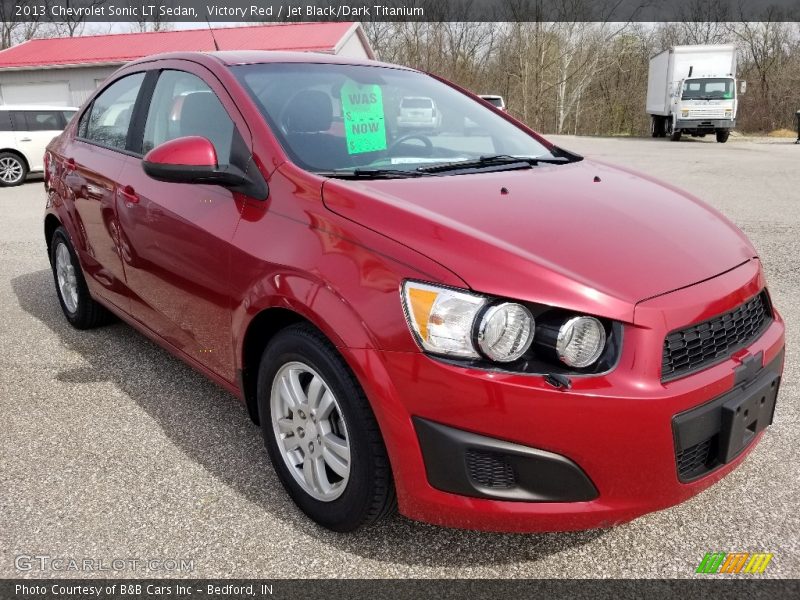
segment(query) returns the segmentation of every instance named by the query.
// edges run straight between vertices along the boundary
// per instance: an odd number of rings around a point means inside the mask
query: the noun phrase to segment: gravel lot
[[[788,323],[787,366],[773,426],[743,466],[726,479],[687,503],[610,530],[566,534],[506,535],[448,530],[411,522],[399,516],[365,533],[342,537],[317,528],[295,509],[273,474],[258,430],[249,420],[243,407],[229,395],[122,323],[88,333],[71,330],[59,311],[42,238],[43,189],[40,181],[0,191],[0,330],[5,350],[0,357],[0,577],[19,577],[13,558],[20,554],[111,560],[115,558],[194,559],[194,577],[692,577],[700,558],[708,551],[767,551],[776,554],[764,576],[800,577],[800,435],[797,416],[800,387],[800,148],[785,140],[733,140],[724,145],[704,140],[599,139],[562,137],[556,143],[591,157],[629,166],[670,181],[701,196],[732,218],[752,238],[765,263],[774,300]]]

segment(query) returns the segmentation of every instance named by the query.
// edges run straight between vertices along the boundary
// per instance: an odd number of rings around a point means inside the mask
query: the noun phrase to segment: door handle
[[[29,142],[33,140],[30,138],[20,138],[20,141],[23,142]]]
[[[117,189],[120,196],[124,199],[127,205],[138,204],[139,202],[139,197],[132,186],[128,185]]]

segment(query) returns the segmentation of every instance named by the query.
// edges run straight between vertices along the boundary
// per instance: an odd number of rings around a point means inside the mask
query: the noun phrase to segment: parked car
[[[773,306],[757,251],[735,225],[699,199],[654,180],[565,151],[462,89],[412,69],[343,57],[290,53],[228,52],[165,54],[130,63],[110,78],[48,149],[44,230],[59,302],[67,321],[82,330],[120,318],[240,398],[260,427],[278,477],[298,506],[324,527],[347,532],[372,523],[393,511],[441,525],[491,530],[536,531],[607,527],[683,501],[737,468],[771,422],[784,361],[784,324]],[[489,135],[464,137],[453,131],[403,131],[388,117],[409,97],[428,98],[448,122],[470,121]],[[341,115],[344,127],[332,128],[333,115]]]
[[[442,116],[433,99],[426,97],[407,96],[401,99],[399,114],[397,118],[397,122],[398,128],[431,129],[436,129],[441,126]]]
[[[0,105],[0,187],[16,186],[24,182],[29,172],[40,172],[44,170],[43,157],[48,143],[61,132],[78,109],[60,106],[19,105]]]
[[[502,111],[506,112],[507,110],[505,102],[503,96],[497,95],[480,95],[481,98],[493,106],[497,108]]]

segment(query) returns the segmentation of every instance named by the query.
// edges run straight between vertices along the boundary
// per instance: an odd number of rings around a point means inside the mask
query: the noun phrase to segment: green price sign
[[[360,85],[354,82],[349,82],[342,87],[341,92],[342,109],[348,150],[349,154],[355,154],[385,150],[387,146],[385,119],[381,89],[379,85]]]

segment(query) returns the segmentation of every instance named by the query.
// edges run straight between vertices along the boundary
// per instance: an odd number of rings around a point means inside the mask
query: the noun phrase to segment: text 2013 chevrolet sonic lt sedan
[[[322,55],[223,52],[161,55],[129,63],[102,86],[48,149],[45,183],[48,193],[44,230],[61,307],[74,327],[90,328],[118,316],[241,398],[262,431],[275,469],[291,497],[314,521],[345,532],[372,523],[395,509],[412,518],[448,526],[515,531],[566,530],[610,526],[687,499],[737,467],[771,422],[783,364],[784,326],[771,302],[756,251],[740,231],[719,213],[687,194],[626,170],[593,162],[554,146],[506,114],[447,82],[403,67]],[[430,97],[442,116],[438,128],[408,132],[396,128],[402,103],[408,97]]]

